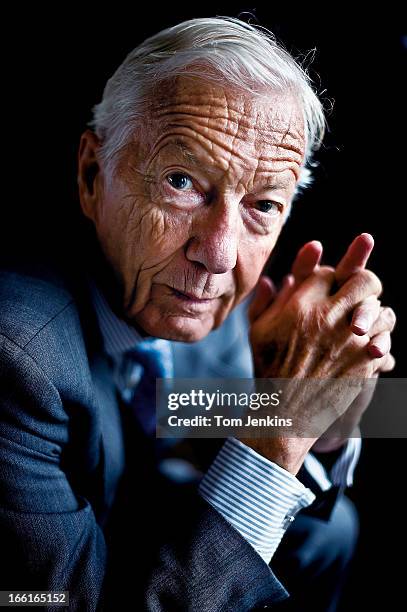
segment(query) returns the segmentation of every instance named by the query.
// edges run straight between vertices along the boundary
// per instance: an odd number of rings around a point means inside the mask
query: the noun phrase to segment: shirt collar
[[[92,300],[99,326],[102,336],[105,350],[108,355],[112,357],[117,357],[134,347],[138,343],[144,339],[139,332],[122,319],[117,316],[112,310],[105,296],[94,280],[90,277],[89,282],[91,290]]]

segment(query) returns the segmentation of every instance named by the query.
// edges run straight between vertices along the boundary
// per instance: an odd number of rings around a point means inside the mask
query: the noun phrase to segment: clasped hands
[[[260,278],[249,309],[250,337],[254,363],[255,377],[260,378],[301,379],[358,379],[365,380],[377,378],[379,373],[393,370],[395,361],[390,352],[392,331],[396,321],[395,313],[391,308],[382,306],[379,298],[382,292],[381,282],[374,273],[365,268],[374,245],[373,237],[368,234],[361,234],[355,238],[336,268],[321,265],[322,245],[315,241],[305,244],[297,254],[290,274],[284,278],[281,290],[277,293],[272,282],[266,275]],[[310,449],[325,452],[336,449],[357,430],[358,423],[372,396],[372,385],[359,390],[344,413],[340,415],[341,427],[336,422],[332,426],[337,431],[346,432],[345,437],[326,436],[318,438],[274,438],[242,441],[295,474]],[[293,410],[301,413],[300,400]]]

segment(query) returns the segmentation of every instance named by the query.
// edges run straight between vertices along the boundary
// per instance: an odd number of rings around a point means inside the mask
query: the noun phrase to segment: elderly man
[[[350,483],[360,447],[357,439],[302,437],[245,438],[170,445],[154,438],[154,391],[155,378],[206,376],[276,378],[372,378],[394,366],[389,344],[395,314],[380,304],[381,281],[364,268],[373,245],[370,235],[357,236],[336,269],[319,265],[323,247],[317,241],[305,244],[278,294],[262,271],[275,246],[298,189],[308,184],[311,156],[323,137],[324,113],[305,73],[268,33],[234,19],[195,19],[156,34],[131,52],[106,85],[102,101],[95,108],[92,129],[82,134],[78,177],[81,208],[96,238],[81,246],[82,268],[65,269],[49,262],[1,272],[0,350],[1,410],[1,470],[0,527],[4,560],[2,590],[69,592],[69,610],[158,610],[243,611],[264,608],[333,610],[356,537],[356,512],[340,491]],[[346,414],[349,437],[356,432],[358,420],[367,403],[355,389]],[[293,397],[293,414],[319,410]],[[328,474],[311,450],[329,455],[332,468]]]

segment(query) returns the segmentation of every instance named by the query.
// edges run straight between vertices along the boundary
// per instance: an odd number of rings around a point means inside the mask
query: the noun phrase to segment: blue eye
[[[261,200],[256,203],[258,211],[259,210],[265,213],[270,213],[274,215],[279,213],[281,209],[281,205],[278,202],[266,200]]]
[[[175,189],[183,191],[192,188],[193,184],[189,176],[185,174],[181,173],[173,173],[167,176],[167,180],[171,186]]]

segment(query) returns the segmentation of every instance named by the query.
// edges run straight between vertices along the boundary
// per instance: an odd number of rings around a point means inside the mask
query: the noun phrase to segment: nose
[[[232,270],[236,265],[240,226],[240,216],[238,203],[219,200],[208,205],[207,213],[194,225],[194,235],[187,243],[186,256],[189,261],[200,262],[211,274],[223,274]]]
[[[210,203],[210,211],[208,215],[203,216],[202,220],[195,226],[195,235],[188,241],[186,252],[187,259],[204,265],[208,272],[215,274],[220,274],[228,272],[236,266],[240,225],[240,217],[238,203],[219,201]]]

